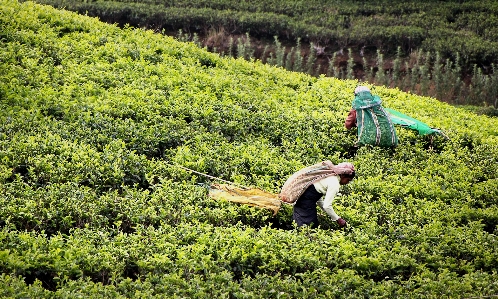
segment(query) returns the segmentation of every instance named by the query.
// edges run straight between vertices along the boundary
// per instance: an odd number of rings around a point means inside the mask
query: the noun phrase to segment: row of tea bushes
[[[99,298],[210,297],[233,298],[323,298],[400,297],[427,298],[489,296],[498,293],[497,254],[498,127],[495,119],[470,113],[431,99],[377,86],[372,90],[384,100],[384,105],[410,115],[444,131],[450,138],[417,136],[414,132],[398,127],[400,145],[394,150],[369,147],[353,148],[357,133],[342,128],[357,82],[322,77],[316,78],[254,62],[222,57],[149,31],[118,28],[91,18],[27,2],[0,0],[0,77],[0,297],[25,297],[50,298],[78,296]],[[295,229],[292,220],[292,206],[284,205],[275,217],[270,211],[211,199],[206,188],[213,180],[178,166],[223,179],[277,193],[289,175],[300,168],[325,159],[354,162],[359,177],[351,184],[344,187],[334,204],[336,211],[350,223],[344,231],[320,212],[321,229]]]
[[[440,224],[431,225],[434,234],[425,236],[416,241],[427,246],[416,247],[415,256],[410,247],[390,244],[388,237],[370,238],[365,231],[353,231],[347,236],[340,232],[302,230],[300,234],[292,234],[267,227],[257,230],[241,226],[218,228],[197,222],[194,229],[190,224],[141,228],[134,234],[119,233],[115,234],[99,230],[79,229],[66,238],[60,235],[47,238],[41,235],[3,230],[1,235],[2,243],[2,268],[13,276],[3,275],[2,284],[8,285],[13,278],[21,276],[31,280],[38,279],[44,288],[51,289],[60,284],[56,292],[74,288],[74,280],[81,280],[80,292],[94,291],[94,284],[103,284],[108,291],[115,290],[126,296],[142,290],[155,296],[179,294],[200,298],[206,293],[224,297],[233,296],[246,291],[250,297],[278,297],[278,293],[290,298],[306,296],[316,298],[337,294],[341,297],[393,296],[411,292],[435,297],[475,292],[488,292],[496,288],[496,275],[484,269],[473,269],[470,259],[462,266],[457,258],[445,255],[452,251],[461,251],[466,248],[469,256],[480,251],[490,251],[485,247],[496,240],[488,239],[480,240],[484,246],[480,249],[472,248],[461,242],[459,236],[466,231],[449,231]],[[446,231],[444,237],[453,242],[437,244],[442,228]],[[26,290],[33,287],[17,286],[18,290]],[[192,287],[192,283],[198,284],[199,289]],[[149,285],[153,280],[157,284]]]

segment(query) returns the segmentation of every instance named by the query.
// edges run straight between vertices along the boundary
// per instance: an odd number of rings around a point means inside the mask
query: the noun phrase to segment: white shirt
[[[325,194],[319,201],[318,199],[317,205],[325,211],[331,218],[334,222],[340,218],[335,212],[332,206],[333,201],[335,196],[336,196],[340,189],[340,176],[330,176],[316,182],[313,184],[316,190],[320,193]]]

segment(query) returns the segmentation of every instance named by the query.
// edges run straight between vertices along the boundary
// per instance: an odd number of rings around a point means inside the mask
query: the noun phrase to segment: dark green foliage
[[[280,0],[264,1],[159,1],[153,0],[131,1],[76,1],[42,0],[37,2],[51,5],[98,17],[106,22],[165,30],[174,32],[180,29],[186,32],[200,32],[203,36],[212,28],[224,28],[226,32],[272,37],[276,35],[281,39],[293,40],[300,38],[329,47],[334,51],[355,45],[387,49],[390,55],[395,55],[398,46],[406,53],[419,49],[442,53],[446,57],[455,57],[458,52],[472,63],[488,64],[498,58],[493,50],[496,46],[496,34],[494,29],[498,23],[498,7],[496,1],[445,1],[441,2],[425,1],[389,1],[386,6],[386,1],[315,1],[311,4],[302,1]],[[60,25],[59,30],[64,32],[75,29]]]

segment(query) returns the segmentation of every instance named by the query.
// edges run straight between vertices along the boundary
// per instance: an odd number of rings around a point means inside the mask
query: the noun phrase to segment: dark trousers
[[[312,228],[317,228],[319,224],[317,214],[317,207],[316,202],[324,195],[317,191],[313,185],[310,185],[300,197],[296,202],[293,207],[293,218],[296,222],[298,226],[307,225],[311,225]]]

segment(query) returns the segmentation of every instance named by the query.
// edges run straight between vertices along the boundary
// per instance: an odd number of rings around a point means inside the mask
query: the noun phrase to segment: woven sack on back
[[[279,195],[280,199],[284,202],[293,203],[299,199],[299,198],[310,185],[317,181],[329,176],[336,175],[335,171],[333,170],[334,164],[330,161],[327,160],[302,169],[290,176],[284,184]]]
[[[381,105],[381,100],[379,96],[374,96],[369,92],[360,92],[355,97],[352,108],[356,110],[357,118],[358,138],[357,145],[370,145],[386,147],[393,147],[397,146],[398,142],[397,134],[393,123],[391,120],[389,115]]]

